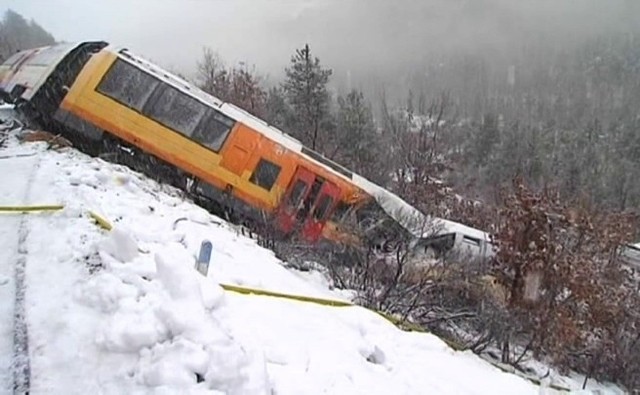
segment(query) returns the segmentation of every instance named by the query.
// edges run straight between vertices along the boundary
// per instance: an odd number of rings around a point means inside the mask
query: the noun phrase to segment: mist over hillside
[[[506,0],[404,0],[392,2],[378,0],[228,1],[163,1],[141,0],[131,4],[123,0],[85,2],[78,0],[61,0],[54,3],[2,0],[0,7],[4,4],[38,21],[63,40],[107,39],[132,48],[187,75],[193,75],[203,47],[212,47],[231,63],[241,61],[255,65],[261,73],[269,75],[274,83],[282,78],[284,68],[293,50],[308,42],[325,64],[334,70],[333,87],[343,91],[355,87],[375,93],[384,87],[387,92],[402,96],[400,92],[413,84],[414,75],[429,77],[428,68],[437,65],[447,66],[447,60],[454,56],[484,57],[492,68],[518,61],[524,63],[534,60],[543,51],[568,51],[595,37],[605,34],[639,32],[640,4],[631,0],[512,1]],[[65,9],[66,18],[56,14],[55,9]]]

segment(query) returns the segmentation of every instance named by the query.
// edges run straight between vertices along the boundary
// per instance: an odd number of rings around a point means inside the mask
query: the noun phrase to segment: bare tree
[[[265,112],[267,94],[261,86],[260,78],[255,70],[249,68],[245,63],[240,63],[236,66],[232,68],[227,68],[219,55],[208,47],[203,49],[203,58],[197,63],[198,75],[198,79],[200,88],[224,101],[229,102],[255,115],[260,117],[264,116]]]
[[[202,58],[197,65],[197,78],[201,89],[223,100],[226,100],[229,94],[231,84],[229,74],[224,63],[218,53],[214,52],[210,47],[204,47]]]

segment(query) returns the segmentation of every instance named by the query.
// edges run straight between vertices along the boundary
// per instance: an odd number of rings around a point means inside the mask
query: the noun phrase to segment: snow
[[[448,220],[440,218],[434,218],[434,226],[438,229],[440,234],[449,233],[461,233],[480,240],[490,241],[490,236],[488,233],[475,228],[470,227],[463,224]]]
[[[353,182],[374,198],[385,212],[393,219],[404,227],[408,231],[416,237],[422,237],[427,227],[430,227],[430,222],[428,217],[395,194],[360,176],[354,173]]]
[[[0,186],[0,205],[64,203],[65,210],[24,215],[6,213],[0,225],[0,394],[11,393],[9,366],[12,354],[13,266],[16,256],[20,221],[29,229],[23,250],[28,252],[26,263],[26,300],[31,370],[31,394],[170,394],[386,394],[538,394],[539,388],[523,378],[505,373],[470,352],[455,352],[434,335],[401,331],[378,314],[359,307],[330,307],[267,296],[245,295],[224,291],[220,284],[235,284],[275,291],[328,298],[346,298],[347,293],[332,290],[318,272],[292,272],[269,251],[239,233],[238,229],[183,199],[176,190],[155,183],[134,172],[70,150],[51,151],[43,143],[20,144],[12,138],[0,152],[3,182]],[[201,275],[193,267],[202,240],[211,240],[214,249],[207,278]],[[88,216],[90,209],[110,220],[115,227],[110,233],[98,227]],[[37,153],[30,157],[14,157],[26,153]]]

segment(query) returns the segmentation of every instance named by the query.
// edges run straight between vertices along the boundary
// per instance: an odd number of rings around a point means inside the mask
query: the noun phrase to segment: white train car
[[[354,175],[353,180],[358,186],[374,197],[385,213],[404,228],[413,238],[411,244],[412,254],[415,260],[437,258],[456,255],[457,259],[474,261],[490,259],[497,252],[489,233],[446,219],[430,217],[424,214],[395,194],[361,177]]]

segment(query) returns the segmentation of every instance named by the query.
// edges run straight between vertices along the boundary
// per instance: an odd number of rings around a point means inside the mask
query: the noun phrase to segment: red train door
[[[286,192],[281,201],[276,220],[279,229],[287,234],[291,233],[294,229],[296,225],[298,213],[303,208],[303,204],[309,195],[315,179],[315,174],[308,170],[302,167],[298,167]]]
[[[303,167],[299,167],[293,177],[289,187],[282,200],[276,219],[279,229],[288,234],[296,230],[300,230],[304,239],[314,243],[320,236],[324,225],[339,197],[340,191],[338,187]]]
[[[302,230],[302,234],[304,239],[310,242],[316,242],[320,237],[324,226],[331,213],[339,200],[340,190],[337,186],[330,182],[326,181],[322,184],[312,209],[310,210],[304,223]]]

